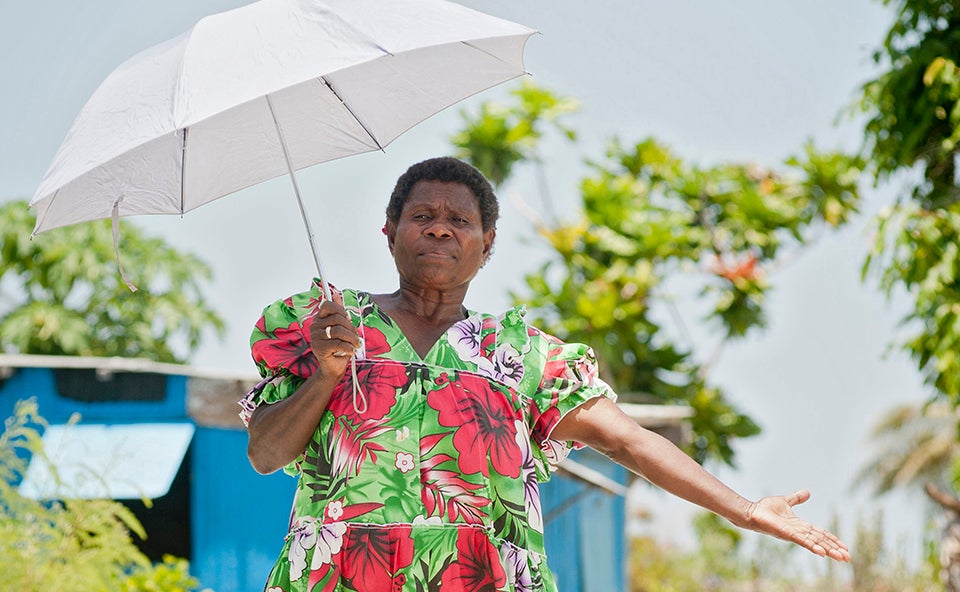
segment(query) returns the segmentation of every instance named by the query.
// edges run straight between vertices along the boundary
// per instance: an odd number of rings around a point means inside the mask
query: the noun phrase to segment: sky
[[[672,1],[467,0],[462,4],[539,30],[527,45],[526,66],[534,82],[580,101],[583,108],[568,122],[581,133],[578,145],[555,141],[544,147],[545,170],[555,206],[569,220],[577,214],[577,180],[586,170],[583,159],[598,156],[612,137],[631,143],[653,135],[682,157],[705,165],[725,161],[752,161],[773,167],[812,139],[820,148],[857,148],[861,138],[856,122],[840,116],[855,97],[857,87],[875,72],[871,58],[893,16],[875,0],[788,0]],[[906,357],[890,347],[906,303],[902,296],[886,301],[873,281],[860,282],[860,268],[869,244],[869,218],[890,201],[895,188],[865,186],[864,214],[842,231],[822,233],[814,245],[771,273],[768,328],[724,348],[708,377],[763,427],[763,435],[737,443],[737,469],[710,467],[737,490],[751,498],[809,488],[814,497],[797,512],[823,526],[838,516],[841,535],[852,541],[855,522],[885,507],[888,538],[903,539],[908,553],[919,553],[923,496],[895,495],[879,505],[851,487],[851,476],[870,458],[869,429],[894,404],[924,402],[929,394]],[[127,57],[187,30],[202,15],[243,5],[242,0],[91,0],[79,1],[6,2],[0,28],[0,130],[0,199],[31,198],[79,109],[102,79]],[[208,339],[190,363],[209,369],[254,374],[247,346],[250,329],[265,304],[306,288],[315,271],[288,179],[280,178],[213,202],[185,216],[139,218],[136,223],[212,264],[215,276],[205,295],[228,322],[225,340]],[[411,163],[450,151],[448,138],[461,122],[460,109],[475,109],[481,100],[504,99],[510,83],[477,96],[426,121],[380,152],[307,168],[298,175],[317,234],[328,277],[334,284],[384,292],[396,289],[395,272],[380,231],[385,203],[396,177]],[[521,289],[524,274],[536,270],[548,255],[516,203],[537,203],[533,171],[525,168],[501,193],[503,210],[494,257],[473,283],[467,306],[492,312],[509,306],[508,290]],[[699,359],[708,359],[720,337],[702,324],[703,306],[680,292],[676,297],[684,328],[674,327]],[[690,506],[640,491],[636,497],[658,515],[657,534],[683,541]]]

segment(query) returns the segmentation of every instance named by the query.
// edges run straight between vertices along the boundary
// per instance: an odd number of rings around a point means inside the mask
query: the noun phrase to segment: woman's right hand
[[[311,349],[319,364],[318,371],[322,376],[339,379],[345,372],[351,357],[360,344],[359,336],[341,302],[327,300],[323,302],[318,308],[310,326]]]

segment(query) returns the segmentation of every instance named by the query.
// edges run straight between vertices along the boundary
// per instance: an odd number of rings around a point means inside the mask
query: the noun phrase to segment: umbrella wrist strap
[[[352,402],[355,413],[364,414],[367,410],[367,401],[365,395],[362,390],[359,381],[356,366],[356,355],[351,357],[352,398]]]
[[[113,203],[111,218],[112,226],[113,248],[117,263],[118,270],[122,280],[131,292],[136,292],[137,288],[130,280],[126,274],[122,265],[119,252],[119,207],[124,198],[122,195]]]

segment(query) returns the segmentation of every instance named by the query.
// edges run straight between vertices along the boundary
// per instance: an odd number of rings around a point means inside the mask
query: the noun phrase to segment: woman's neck
[[[379,305],[385,305],[390,313],[411,317],[415,317],[420,320],[432,324],[450,324],[466,318],[466,309],[462,306],[466,290],[448,291],[425,290],[402,286],[396,292],[375,297]]]

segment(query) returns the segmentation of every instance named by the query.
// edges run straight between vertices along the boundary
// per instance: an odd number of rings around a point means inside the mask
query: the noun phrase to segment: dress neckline
[[[435,352],[442,343],[447,341],[446,337],[451,329],[467,321],[477,313],[464,306],[463,307],[467,317],[457,320],[444,330],[430,346],[422,357],[407,336],[397,321],[381,306],[374,300],[373,294],[363,291],[357,291],[358,300],[361,295],[365,297],[370,302],[372,309],[378,316],[389,324],[396,331],[403,343],[417,358],[417,360],[424,363],[434,357]]]

